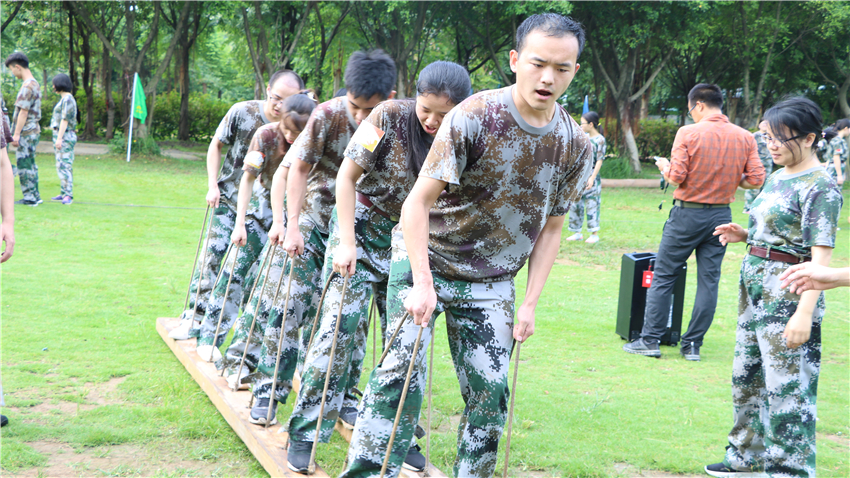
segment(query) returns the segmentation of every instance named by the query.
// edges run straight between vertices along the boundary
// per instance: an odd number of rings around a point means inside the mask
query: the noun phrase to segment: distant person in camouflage
[[[821,112],[816,104],[806,98],[791,98],[766,111],[768,147],[776,164],[785,167],[770,176],[751,207],[748,231],[733,223],[718,226],[716,232],[723,244],[746,241],[749,251],[742,263],[739,291],[739,311],[732,379],[734,422],[723,462],[706,466],[706,472],[717,477],[745,476],[763,470],[771,477],[814,477],[816,468],[815,440],[817,388],[821,357],[821,325],[825,309],[824,295],[819,291],[809,290],[798,295],[781,287],[780,278],[792,265],[806,261],[828,267],[835,243],[838,220],[843,199],[837,186],[818,161],[814,150],[821,133]]]
[[[31,206],[37,206],[42,203],[38,187],[38,169],[35,159],[36,147],[39,141],[41,129],[39,123],[41,116],[41,97],[40,86],[31,73],[27,56],[20,52],[15,52],[5,59],[5,65],[17,79],[24,80],[16,99],[14,114],[12,119],[13,137],[10,144],[16,146],[17,172],[20,181],[23,198],[14,203]]]
[[[250,414],[250,422],[264,425],[271,406],[271,424],[276,423],[275,412],[278,403],[286,402],[299,357],[305,354],[310,335],[310,326],[315,315],[322,286],[322,268],[328,243],[330,218],[335,201],[335,181],[347,146],[358,125],[378,103],[393,97],[397,70],[394,61],[380,49],[371,52],[357,51],[349,57],[344,76],[347,92],[345,96],[334,98],[317,106],[301,134],[286,155],[282,164],[288,171],[286,190],[287,225],[282,248],[291,258],[283,272],[282,291],[291,290],[287,310],[282,310],[286,299],[284,291],[275,304],[264,304],[255,313],[268,315],[253,391],[256,400]],[[284,226],[275,212],[274,233],[280,242]],[[272,391],[273,375],[278,364],[277,387]],[[282,333],[284,337],[282,348],[278,351],[278,343]],[[292,267],[294,271],[291,285],[288,278]],[[275,261],[282,263],[282,256]]]
[[[243,160],[255,132],[262,125],[280,120],[282,113],[282,104],[285,99],[303,89],[304,83],[298,75],[289,70],[279,70],[272,75],[266,90],[267,101],[256,100],[241,102],[232,106],[217,128],[207,152],[207,171],[209,190],[206,196],[207,205],[214,208],[208,245],[198,258],[199,263],[195,267],[195,273],[190,285],[188,307],[181,315],[181,324],[169,333],[169,337],[180,340],[199,336],[199,325],[205,316],[211,292],[229,243],[236,216],[236,204]],[[222,163],[221,152],[226,144],[230,147]],[[234,300],[240,301],[241,295]]]
[[[257,129],[243,161],[243,172],[238,192],[236,221],[231,236],[232,250],[223,272],[214,287],[204,319],[200,327],[197,351],[201,358],[219,360],[221,356],[218,350],[238,314],[240,303],[239,298],[244,296],[249,272],[254,270],[252,284],[256,284],[256,276],[263,265],[260,259],[267,246],[267,234],[272,224],[271,189],[273,176],[290,146],[302,131],[316,103],[305,91],[289,97],[283,102],[283,113],[281,121],[264,125]],[[220,329],[219,335],[215,336],[216,328]],[[228,299],[224,303],[225,293]]]
[[[306,359],[301,377],[301,387],[289,423],[290,446],[287,457],[290,469],[303,473],[307,471],[314,440],[329,442],[337,417],[353,427],[357,416],[357,407],[343,406],[345,392],[350,381],[349,372],[351,362],[365,356],[366,340],[358,341],[356,335],[368,325],[370,299],[385,303],[391,260],[392,229],[398,224],[403,202],[407,198],[444,117],[453,107],[467,97],[472,89],[469,76],[463,66],[440,60],[427,66],[419,74],[416,100],[389,100],[377,106],[357,130],[347,148],[336,182],[336,204],[331,219],[327,253],[325,257],[323,277],[327,278],[334,272],[339,274],[332,281],[320,313],[321,321]],[[350,276],[332,364],[329,359],[340,308],[344,273]],[[425,469],[425,459],[415,445],[408,453],[404,466],[417,472]],[[326,375],[330,365],[331,371],[321,430],[316,438],[316,429]],[[386,337],[385,323],[381,323],[382,334]]]
[[[510,69],[517,74],[515,86],[481,92],[466,99],[445,117],[412,191],[402,207],[401,226],[394,230],[388,292],[388,332],[402,327],[397,339],[388,346],[388,357],[372,372],[359,412],[343,477],[377,476],[381,469],[410,360],[414,360],[415,368],[388,464],[387,476],[397,476],[410,445],[423,400],[426,377],[426,354],[436,317],[444,311],[450,349],[465,407],[459,424],[454,476],[491,478],[496,464],[498,445],[507,416],[509,393],[507,382],[508,367],[515,340],[523,342],[534,333],[535,309],[559,248],[562,229],[570,202],[580,198],[592,171],[592,149],[588,137],[556,101],[565,92],[579,68],[577,61],[585,42],[583,27],[568,17],[550,13],[530,16],[518,27],[515,50],[510,51]],[[528,262],[528,289],[515,317],[514,275]],[[424,328],[417,357],[410,357],[418,334]]]
[[[767,123],[766,121],[762,121],[759,125],[759,131],[753,133],[753,137],[755,138],[759,157],[765,170],[765,177],[769,176],[773,169],[773,159],[768,149],[767,144],[764,138],[766,133]],[[751,206],[756,197],[760,194],[763,188],[763,184],[762,187],[758,189],[747,189],[745,193],[745,200],[744,213],[748,213]]]
[[[75,132],[77,124],[77,106],[74,98],[71,93],[72,85],[70,78],[66,74],[59,73],[52,80],[54,91],[60,95],[60,99],[54,107],[50,125],[52,130],[57,172],[60,180],[60,194],[50,199],[54,201],[60,201],[65,205],[70,205],[73,200],[73,173],[74,147],[77,141],[77,136]]]
[[[850,120],[846,119],[839,119],[831,129],[830,127],[831,132],[825,157],[826,167],[827,172],[835,179],[837,184],[842,188],[846,178],[846,173],[848,157],[848,150],[847,137],[850,136]]]
[[[570,241],[578,241],[583,239],[582,226],[586,213],[588,231],[592,234],[585,242],[591,244],[599,241],[598,231],[601,229],[599,220],[601,207],[601,178],[599,174],[606,152],[606,142],[604,137],[599,131],[599,116],[594,110],[582,115],[580,125],[583,131],[589,136],[593,150],[592,154],[593,160],[593,170],[581,197],[570,205],[568,228],[574,234],[565,240]]]

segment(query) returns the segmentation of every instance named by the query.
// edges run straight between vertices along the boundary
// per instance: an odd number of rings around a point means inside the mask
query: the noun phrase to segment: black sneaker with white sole
[[[358,409],[354,407],[342,407],[339,414],[339,417],[347,428],[353,429],[355,425],[358,413]]]
[[[642,355],[644,356],[660,358],[661,354],[659,346],[657,342],[647,342],[642,337],[632,342],[623,345],[623,350],[628,353]]]
[[[691,361],[700,361],[700,354],[699,347],[693,342],[687,342],[689,343],[684,343],[680,349],[680,353],[686,360]]]
[[[403,468],[417,472],[424,471],[427,464],[427,461],[420,451],[421,450],[418,444],[413,444],[409,449],[403,464]]]
[[[313,442],[297,441],[290,439],[289,447],[287,451],[287,465],[289,469],[298,473],[305,474],[308,472],[310,457],[312,450]]]
[[[768,474],[761,472],[756,472],[749,469],[747,470],[736,470],[722,463],[717,463],[715,464],[705,466],[706,473],[712,476],[720,478],[767,478]]]
[[[277,401],[272,401],[268,398],[257,398],[254,403],[254,405],[251,410],[249,419],[250,423],[261,425],[265,425],[267,420],[268,411],[270,400],[272,403],[271,419],[269,426],[273,425],[277,423],[276,414]]]

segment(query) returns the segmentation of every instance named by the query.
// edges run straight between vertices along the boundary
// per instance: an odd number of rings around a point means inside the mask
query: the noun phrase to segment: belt
[[[773,249],[754,246],[749,246],[748,249],[749,254],[762,258],[791,264],[796,264],[811,261],[811,256],[805,256],[801,258],[791,254],[786,253]]]
[[[687,208],[724,208],[729,207],[729,204],[709,204],[693,202],[683,201],[675,198],[672,205]]]
[[[386,218],[394,222],[399,222],[400,218],[396,216],[393,216],[376,206],[369,198],[369,197],[357,191],[356,196],[358,201],[362,204],[369,208],[369,210],[374,212],[381,216]]]

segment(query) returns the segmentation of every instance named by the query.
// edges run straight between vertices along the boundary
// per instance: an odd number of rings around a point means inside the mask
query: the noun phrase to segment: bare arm
[[[220,193],[218,185],[218,176],[221,164],[221,152],[224,144],[214,137],[211,141],[207,153],[207,158],[208,192],[206,199],[209,206],[218,207],[220,200]]]
[[[11,144],[15,146],[19,145],[20,136],[27,119],[29,110],[21,109],[19,111]]]
[[[253,186],[256,176],[248,171],[244,171],[240,183],[238,191],[237,206],[237,213],[231,238],[232,243],[240,247],[246,245],[247,241],[247,235],[245,227],[245,219],[248,207],[253,191]]]
[[[334,271],[344,274],[346,270],[350,276],[355,272],[357,258],[355,234],[355,211],[356,193],[355,188],[356,182],[362,175],[365,170],[352,160],[346,157],[341,166],[336,179],[336,206],[340,243],[334,254],[333,263]]]
[[[561,234],[566,216],[550,216],[537,239],[529,258],[528,269],[528,275],[525,298],[519,308],[513,334],[515,340],[523,342],[529,338],[534,332],[535,310],[544,286],[558,253],[560,246]]]
[[[808,290],[827,290],[839,287],[850,287],[850,267],[840,268],[832,268],[810,262],[807,262],[795,265],[786,270],[780,277],[782,288],[788,288],[793,293],[799,294]]]
[[[413,317],[415,323],[426,327],[436,306],[436,295],[433,284],[428,255],[429,227],[429,211],[448,183],[428,177],[419,177],[416,182],[410,194],[403,204],[401,215],[401,222],[406,247],[412,271],[413,281],[413,287],[405,302],[405,308]]]
[[[57,140],[55,144],[56,148],[61,148],[63,141],[63,136],[67,128],[68,124],[68,120],[62,120],[60,123],[59,129],[57,133]]]
[[[667,158],[659,157],[655,157],[656,161],[656,165],[661,173],[665,181],[670,185],[676,188],[679,184],[670,179],[670,162]]]
[[[796,311],[789,320],[782,335],[786,340],[787,347],[792,348],[796,348],[809,340],[811,332],[813,315],[818,298],[821,292],[816,290],[808,290],[800,294],[800,299]],[[812,263],[824,266],[828,266],[832,255],[832,248],[823,246],[812,246]]]
[[[588,180],[586,185],[586,189],[591,189],[596,178],[602,166],[602,161],[597,161],[593,171],[592,172]]]
[[[4,262],[12,256],[15,242],[14,235],[14,183],[11,164],[8,156],[7,149],[5,147],[0,150],[0,216],[2,216],[2,224],[0,224],[0,240],[6,244],[0,256],[0,263]]]
[[[285,218],[284,204],[287,182],[287,178],[290,167],[279,166],[273,177],[270,193],[273,216],[273,222],[268,235],[269,241],[280,244],[284,241],[285,227],[284,216]]]
[[[298,159],[293,160],[288,172],[286,193],[287,201],[287,222],[288,226],[284,243],[284,249],[292,256],[303,253],[304,245],[304,241],[298,226],[298,221],[305,198],[307,186],[307,181],[312,165]]]

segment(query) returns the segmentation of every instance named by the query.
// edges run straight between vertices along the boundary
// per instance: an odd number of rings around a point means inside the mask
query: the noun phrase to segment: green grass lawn
[[[116,155],[76,159],[74,205],[44,204],[36,208],[16,206],[16,253],[2,268],[2,379],[10,425],[3,428],[0,461],[4,475],[47,476],[57,460],[81,476],[263,476],[267,475],[158,336],[154,319],[180,313],[204,211],[205,176],[203,163],[159,158],[125,161]],[[685,362],[673,348],[662,347],[663,358],[655,360],[622,353],[622,340],[614,333],[621,257],[625,252],[654,251],[673,196],[654,189],[606,189],[603,194],[601,243],[564,243],[539,305],[535,336],[523,346],[511,454],[511,476],[635,476],[641,469],[700,476],[703,465],[721,460],[731,420],[730,378],[736,316],[738,271],[745,247],[730,245],[724,262],[717,313],[697,363]],[[848,289],[827,292],[818,416],[818,473],[827,477],[850,476],[850,377],[848,373]],[[456,449],[455,427],[463,407],[445,338],[445,326],[437,322],[432,462],[449,473]],[[341,470],[347,444],[336,435],[331,444],[319,447],[319,462],[334,476]],[[46,199],[59,192],[52,155],[40,155],[41,193]],[[832,265],[847,267],[850,242],[846,209]],[[695,288],[695,263],[690,264],[684,321],[687,325]],[[733,208],[734,220],[742,222],[742,192]],[[285,420],[294,399],[278,411]],[[525,286],[524,271],[517,282],[520,297]],[[120,207],[109,204],[155,206]]]

